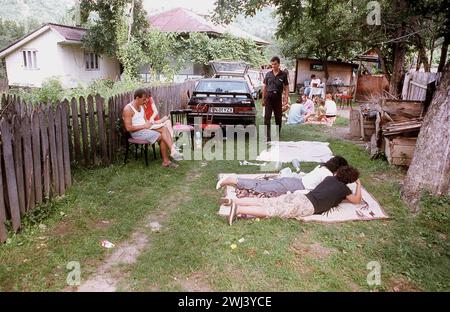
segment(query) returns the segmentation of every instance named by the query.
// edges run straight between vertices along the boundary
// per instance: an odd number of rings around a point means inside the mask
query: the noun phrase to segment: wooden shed
[[[354,72],[358,67],[358,64],[336,61],[327,61],[327,65],[329,77],[326,81],[327,87],[331,87],[338,86],[342,89],[350,89],[355,85]],[[296,68],[295,83],[296,91],[303,87],[305,82],[310,80],[313,74],[323,82],[325,81],[325,65],[321,60],[309,58],[298,58],[296,62]]]

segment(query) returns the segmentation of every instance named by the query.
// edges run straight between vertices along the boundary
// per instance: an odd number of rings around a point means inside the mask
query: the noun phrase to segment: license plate
[[[211,107],[210,110],[211,113],[233,113],[234,111],[232,107]]]

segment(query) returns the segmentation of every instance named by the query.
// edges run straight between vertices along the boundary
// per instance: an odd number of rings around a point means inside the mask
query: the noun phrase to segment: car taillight
[[[198,105],[196,106],[192,106],[192,111],[195,112],[202,112],[200,113],[208,112],[208,106],[206,105]]]
[[[235,107],[235,113],[243,113],[254,112],[255,110],[255,108],[253,107]]]

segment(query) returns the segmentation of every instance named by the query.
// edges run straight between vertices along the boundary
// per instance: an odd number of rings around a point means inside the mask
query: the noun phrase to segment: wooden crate
[[[361,114],[360,113],[360,118],[361,136],[364,141],[370,141],[371,138],[374,133],[375,135],[376,129],[376,119],[370,119],[365,117]]]
[[[411,163],[413,157],[417,139],[416,137],[409,138],[407,137],[396,137],[392,138],[385,138],[385,154],[390,165],[394,165],[403,166],[409,166]]]
[[[360,114],[361,114],[359,109],[351,109],[350,112],[350,136],[354,138],[360,138],[361,136],[361,125]]]
[[[384,113],[389,115],[393,122],[401,122],[408,121],[411,119],[418,118],[423,116],[424,108],[424,102],[420,101],[397,100],[383,99],[382,102],[381,107]]]

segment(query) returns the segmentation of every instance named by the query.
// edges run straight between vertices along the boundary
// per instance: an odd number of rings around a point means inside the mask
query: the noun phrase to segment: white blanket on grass
[[[346,202],[341,203],[340,205],[321,215],[313,215],[308,217],[302,218],[303,221],[308,222],[316,222],[329,223],[353,221],[368,221],[382,219],[388,219],[389,217],[374,197],[364,188],[362,188],[362,196],[363,200],[361,205],[357,205]],[[240,178],[254,178],[261,179],[265,177],[273,177],[273,174],[244,174],[240,175],[236,175]],[[226,198],[237,198],[235,188],[228,186],[226,189]],[[229,212],[229,206],[220,206],[219,215],[224,216],[228,216]],[[354,192],[356,188],[356,184],[352,184],[348,187]],[[220,179],[224,174],[221,174],[218,179]]]
[[[277,162],[288,163],[296,159],[301,162],[313,162],[322,163],[327,161],[333,157],[332,151],[329,147],[329,143],[323,142],[312,142],[308,141],[290,142],[283,142],[273,141],[268,149],[263,151],[257,158],[258,161],[271,162]]]

